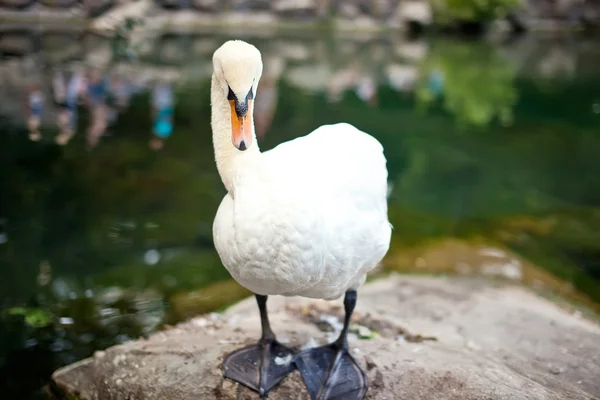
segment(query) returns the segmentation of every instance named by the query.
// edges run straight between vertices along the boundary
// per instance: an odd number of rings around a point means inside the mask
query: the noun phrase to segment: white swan
[[[366,274],[382,260],[390,245],[391,227],[387,215],[387,175],[386,162],[381,144],[371,136],[346,123],[322,126],[307,135],[282,144],[269,151],[260,152],[254,132],[253,105],[262,71],[261,55],[257,48],[244,41],[226,41],[214,54],[211,93],[213,142],[218,171],[228,192],[221,203],[214,220],[213,233],[215,246],[225,267],[238,282],[256,294],[261,316],[263,335],[259,343],[234,352],[224,362],[224,375],[259,392],[264,395],[294,368],[293,364],[274,363],[274,357],[292,355],[291,351],[277,342],[269,324],[266,309],[266,295],[300,296],[325,299],[337,299],[345,293],[346,325],[339,339],[332,345],[312,350],[296,356],[295,360],[313,399],[323,399],[340,395],[349,400],[362,398],[367,389],[366,376],[347,350],[347,326],[356,301],[356,290],[365,280]]]

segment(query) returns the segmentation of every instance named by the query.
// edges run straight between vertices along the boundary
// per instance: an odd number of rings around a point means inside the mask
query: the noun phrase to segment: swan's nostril
[[[244,151],[247,149],[245,142],[242,140],[239,145],[238,148],[239,150]]]
[[[246,100],[243,102],[239,102],[235,99],[235,111],[238,117],[245,117],[248,112],[248,101]]]

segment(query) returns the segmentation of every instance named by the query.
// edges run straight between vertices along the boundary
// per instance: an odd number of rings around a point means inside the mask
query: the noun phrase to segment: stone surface
[[[35,3],[35,1],[33,0],[0,0],[0,6],[10,8],[23,9]]]
[[[309,17],[313,17],[317,15],[317,5],[315,0],[277,0],[273,2],[272,7],[273,9],[278,15],[292,17],[296,16]]]
[[[441,15],[448,13],[446,3],[422,0],[224,0],[151,0],[153,5],[151,13],[140,14],[136,17],[147,17],[150,26],[156,26],[155,21],[151,18],[153,14],[162,14],[174,24],[179,24],[184,14],[190,24],[196,26],[223,26],[245,24],[255,25],[254,20],[267,21],[269,26],[284,26],[289,22],[296,24],[300,23],[309,26],[315,22],[330,18],[335,27],[343,29],[379,30],[390,28],[397,29],[411,29],[417,25],[422,28],[437,24],[454,26],[454,21],[438,18],[434,21],[434,14]],[[591,30],[596,29],[600,18],[600,2],[596,0],[523,0],[506,16],[502,15],[490,25],[492,29],[503,32],[508,30],[559,31],[587,28]],[[84,11],[86,16],[93,19],[103,15],[113,7],[126,7],[141,0],[0,0],[0,18],[6,18],[12,21],[34,16],[46,24],[56,18],[52,12],[67,15]],[[241,20],[229,18],[231,13],[244,15]]]
[[[553,304],[522,288],[469,278],[391,277],[365,285],[360,291],[355,322],[378,332],[379,336],[369,339],[351,338],[350,344],[356,357],[367,372],[370,384],[368,399],[461,399],[498,399],[583,400],[598,399],[600,392],[600,326]],[[221,363],[224,355],[236,348],[254,341],[259,336],[259,319],[254,300],[248,299],[232,307],[223,314],[198,317],[146,339],[114,347],[56,372],[53,378],[58,387],[83,399],[115,400],[120,399],[258,399],[254,393],[221,377]],[[281,340],[296,348],[311,342],[324,343],[336,334],[322,331],[331,315],[341,317],[341,302],[326,302],[296,298],[276,298],[270,298],[269,305],[273,327]],[[270,399],[309,399],[296,371],[269,395]]]
[[[109,11],[103,15],[91,21],[89,26],[92,30],[101,31],[113,31],[124,25],[126,20],[129,18],[133,19],[142,17],[148,13],[152,5],[151,0],[137,0],[139,1],[126,3],[119,7]]]
[[[408,0],[400,3],[397,9],[397,18],[404,23],[415,22],[424,25],[430,25],[433,21],[433,11],[430,3],[421,1]]]
[[[218,10],[219,4],[219,0],[193,0],[192,3],[194,7],[201,11],[206,11],[213,12]]]

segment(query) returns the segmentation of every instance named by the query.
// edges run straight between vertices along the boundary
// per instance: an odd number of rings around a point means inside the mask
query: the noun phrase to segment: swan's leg
[[[237,350],[225,357],[223,364],[223,372],[225,377],[240,383],[258,392],[262,398],[285,377],[295,369],[292,351],[278,342],[270,326],[266,306],[267,296],[256,295],[261,318],[262,336],[258,343]]]
[[[298,355],[295,361],[301,374],[312,400],[359,400],[364,398],[368,388],[367,376],[350,353],[347,339],[347,335],[351,317],[356,303],[357,297],[356,290],[347,291],[344,299],[345,315],[344,326],[338,339],[329,345],[308,350]]]

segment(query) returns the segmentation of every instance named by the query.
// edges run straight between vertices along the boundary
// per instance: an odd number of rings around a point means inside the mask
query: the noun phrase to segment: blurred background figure
[[[434,97],[439,97],[443,94],[444,86],[444,77],[441,71],[435,69],[430,74],[427,81],[427,85],[429,89]]]
[[[105,102],[107,94],[107,89],[108,85],[107,80],[98,69],[91,69],[88,73],[87,86],[87,90],[86,94],[87,100],[89,106],[95,106]]]
[[[168,82],[159,80],[154,86],[152,92],[152,104],[153,126],[153,135],[149,143],[150,148],[154,150],[160,150],[164,145],[164,141],[171,136],[173,128],[173,119],[174,105],[172,84]]]
[[[29,86],[27,98],[27,122],[30,140],[35,141],[39,141],[41,138],[40,128],[42,115],[44,106],[44,97],[40,84],[36,82]]]
[[[90,124],[88,128],[86,137],[89,149],[96,147],[100,139],[105,133],[112,115],[110,107],[106,104],[108,91],[108,79],[102,75],[101,71],[93,68],[88,74],[87,90],[86,95],[87,103],[90,114]]]
[[[64,70],[63,66],[57,66],[54,72],[52,82],[52,91],[54,102],[58,105],[62,104],[65,100],[67,95],[67,90],[66,79]]]
[[[120,111],[124,111],[129,107],[132,95],[134,91],[134,87],[129,78],[122,75],[117,75],[111,80],[110,89],[110,93],[114,100],[114,103],[119,110]]]
[[[375,79],[369,74],[364,74],[359,80],[355,91],[358,97],[370,106],[375,106],[377,103],[377,84]]]
[[[393,64],[386,67],[387,84],[397,92],[405,94],[409,94],[413,92],[419,79],[419,71],[417,67],[410,65]]]
[[[284,64],[281,58],[274,57],[264,59],[264,71],[260,81],[261,93],[259,97],[257,95],[254,106],[254,115],[256,135],[258,139],[262,139],[270,127],[277,108],[278,96],[278,85],[284,66]]]
[[[57,125],[59,129],[59,133],[55,139],[56,143],[60,145],[65,145],[76,134],[76,128],[78,109],[78,104],[80,99],[80,95],[85,87],[85,78],[84,74],[81,70],[77,70],[72,75],[67,86],[64,71],[56,71],[53,82],[54,96],[55,102],[59,105],[59,110],[57,120]]]
[[[334,71],[329,77],[326,88],[328,101],[332,103],[339,102],[342,98],[344,93],[351,88],[355,86],[359,78],[359,67],[355,62],[342,70]]]

